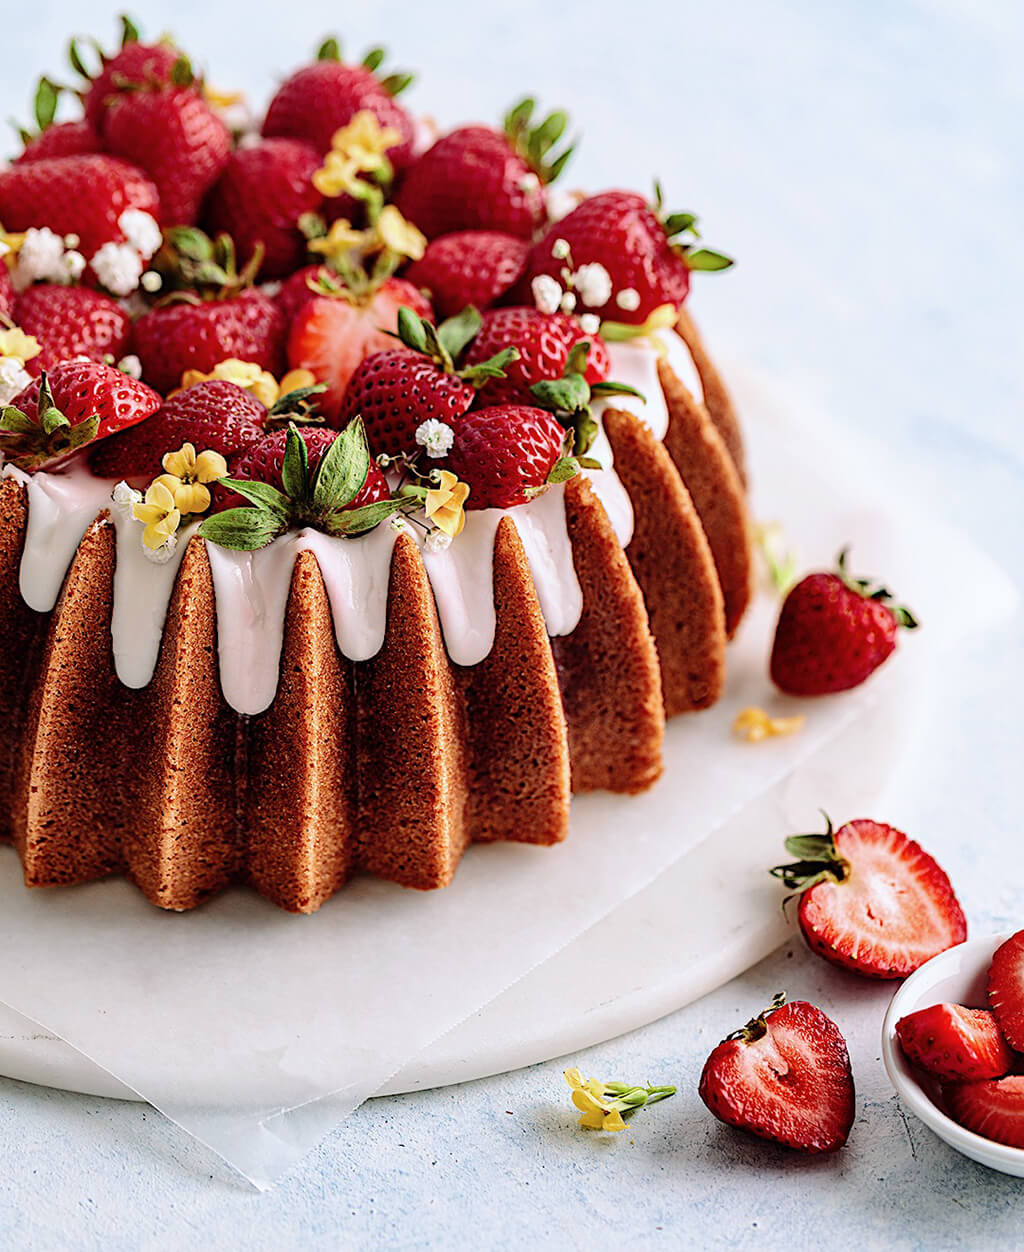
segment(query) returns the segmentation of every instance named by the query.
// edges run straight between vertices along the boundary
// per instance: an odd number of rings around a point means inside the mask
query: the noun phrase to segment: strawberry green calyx
[[[63,413],[55,407],[46,372],[42,371],[40,378],[40,388],[36,414],[31,416],[13,406],[5,406],[0,413],[0,452],[5,460],[28,473],[72,455],[94,439],[98,433],[100,417],[95,414],[73,425]]]
[[[544,184],[551,184],[558,178],[575,150],[575,142],[556,154],[554,150],[568,126],[568,115],[562,110],[552,111],[535,125],[531,124],[537,101],[528,96],[512,107],[503,119],[503,130],[513,148],[526,162]]]
[[[269,432],[293,424],[301,426],[324,425],[324,418],[318,411],[319,403],[316,397],[327,390],[326,385],[321,382],[307,386],[299,387],[282,395],[269,410],[263,422],[264,429]]]
[[[662,223],[671,247],[691,271],[713,272],[730,268],[734,263],[733,259],[722,253],[695,245],[700,239],[697,215],[689,212],[665,213],[663,209],[663,195],[660,183],[656,180],[654,186],[655,194],[651,209]]]
[[[408,88],[415,79],[415,75],[407,72],[394,72],[378,77],[381,86],[394,98]],[[317,51],[316,60],[339,62],[343,60],[341,41],[334,35],[325,37]],[[387,57],[387,51],[382,47],[374,47],[365,54],[361,62],[362,67],[376,75]]]
[[[161,290],[167,293],[158,303],[163,304],[184,300],[197,303],[203,300],[224,300],[253,285],[263,259],[263,245],[258,245],[244,266],[238,270],[233,240],[226,234],[220,234],[213,240],[196,226],[174,227],[165,232],[163,244],[150,266],[160,274],[162,281]]]
[[[455,375],[475,388],[483,386],[489,379],[506,377],[505,366],[520,357],[517,347],[506,347],[486,360],[462,369],[456,369],[455,363],[478,333],[482,324],[482,317],[476,307],[468,306],[459,313],[436,326],[402,305],[397,312],[397,332],[387,332],[413,351],[428,356],[439,369],[446,373]]]
[[[842,883],[848,876],[850,871],[849,862],[839,854],[835,841],[833,823],[825,813],[826,830],[822,833],[790,836],[785,841],[786,850],[798,859],[791,863],[773,867],[768,873],[780,880],[796,894],[801,894],[822,882]],[[783,902],[783,908],[789,902],[790,896]]]
[[[615,395],[631,395],[646,403],[645,397],[636,389],[628,385],[610,380],[588,385],[585,376],[587,357],[591,346],[589,340],[581,340],[574,345],[568,356],[561,378],[538,381],[529,389],[539,406],[550,411],[565,428],[573,433],[572,453],[577,457],[585,457],[598,434],[598,425],[591,412],[590,403],[593,398]],[[597,462],[582,460],[584,468],[600,468]]]
[[[847,566],[849,548],[845,547],[838,555],[836,562],[836,573],[846,586],[858,594],[882,604],[891,612],[898,626],[908,630],[919,629],[920,623],[911,611],[905,606],[893,603],[894,595],[884,586],[870,579],[858,578],[849,573]]]
[[[767,1018],[786,1004],[787,997],[785,992],[777,992],[765,1010],[727,1037],[728,1040],[740,1040],[746,1043],[753,1043],[765,1036],[768,1031]]]
[[[249,501],[250,507],[233,508],[206,518],[199,528],[200,536],[225,548],[247,552],[264,547],[291,527],[311,526],[336,537],[362,534],[412,504],[390,498],[353,509],[349,507],[365,485],[370,469],[370,456],[361,418],[356,418],[337,436],[314,471],[310,470],[307,448],[295,423],[290,423],[282,469],[282,491],[268,483],[224,478],[219,483]]]

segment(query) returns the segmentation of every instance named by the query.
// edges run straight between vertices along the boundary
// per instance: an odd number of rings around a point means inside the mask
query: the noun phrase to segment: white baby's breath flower
[[[128,243],[146,260],[153,256],[160,248],[162,241],[161,229],[155,219],[147,212],[133,208],[123,211],[118,219],[118,226]]]
[[[636,310],[640,304],[640,297],[639,292],[634,288],[628,287],[620,290],[615,297],[615,302],[620,309],[631,312]]]
[[[581,328],[586,334],[593,335],[597,334],[600,329],[600,319],[596,314],[588,313],[584,313],[579,318]]]
[[[117,361],[116,368],[125,374],[137,380],[141,379],[142,373],[142,368],[140,358],[134,354],[129,354]]]
[[[147,270],[141,276],[139,283],[142,289],[148,293],[153,294],[160,290],[163,284],[162,276],[156,270]]]
[[[171,534],[158,548],[152,549],[145,545],[140,536],[144,555],[155,564],[165,564],[173,557],[178,544],[178,534]]]
[[[429,531],[424,541],[426,550],[433,553],[440,552],[447,550],[451,544],[453,538],[437,527]]]
[[[544,313],[553,313],[558,310],[563,294],[562,288],[555,278],[548,275],[538,275],[532,279],[531,289],[535,304],[538,310]]]
[[[128,519],[132,518],[131,510],[133,505],[143,503],[143,494],[139,491],[130,487],[128,483],[123,480],[115,485],[111,494],[112,501],[122,516]]]
[[[0,405],[7,405],[26,387],[32,382],[32,377],[25,369],[23,364],[19,359],[12,357],[0,357]]]
[[[17,290],[23,290],[36,281],[67,282],[64,264],[65,240],[47,227],[33,228],[27,230],[18,253],[17,265],[12,274],[12,280]]]
[[[612,291],[612,284],[610,276],[606,268],[599,261],[580,265],[573,275],[573,285],[583,303],[593,308],[599,308],[606,304],[611,297]]]
[[[560,237],[554,241],[551,252],[553,257],[560,260],[568,258],[571,250],[568,241]]]
[[[575,309],[577,301],[576,293],[568,291],[563,294],[560,303],[560,308],[563,313],[572,313]]]
[[[63,261],[64,269],[69,282],[77,281],[84,271],[87,263],[83,254],[75,249],[71,249],[64,254]]]
[[[447,455],[454,443],[454,432],[452,427],[436,419],[428,419],[418,426],[415,433],[416,442],[426,450],[428,456],[432,458],[440,458]]]
[[[408,523],[406,518],[399,513],[390,519],[390,525],[393,530],[400,532],[404,531],[408,529]]]
[[[139,254],[131,244],[122,244],[107,242],[94,254],[91,260],[92,268],[100,282],[115,296],[125,297],[137,289],[143,270],[143,263]]]

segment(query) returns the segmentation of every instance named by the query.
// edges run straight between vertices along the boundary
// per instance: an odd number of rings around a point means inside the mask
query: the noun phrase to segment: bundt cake
[[[342,61],[335,40],[278,90],[260,134],[248,132],[235,152],[263,151],[260,161],[228,158],[218,118],[204,156],[202,119],[221,100],[146,52],[134,34],[96,70],[108,98],[84,90],[94,151],[22,156],[0,175],[1,265],[15,291],[0,334],[0,731],[0,841],[15,845],[28,886],[73,884],[124,873],[159,907],[189,910],[232,882],[246,883],[285,910],[313,912],[359,870],[420,890],[447,885],[469,843],[508,840],[547,845],[565,838],[573,791],[640,792],[659,778],[665,718],[710,707],[724,688],[727,644],[748,607],[752,575],[742,439],[729,396],[684,305],[692,272],[729,263],[695,242],[694,219],[627,192],[558,198],[549,185],[566,161],[561,113],[532,124],[528,105],[511,110],[503,131],[470,126],[433,138],[395,100],[403,78]],[[75,184],[75,170],[49,166],[86,160],[107,164],[96,203],[81,186],[74,206],[37,190]],[[97,345],[95,316],[132,315],[132,350],[115,361]],[[131,65],[144,62],[150,147],[132,145]],[[184,93],[195,143],[156,153],[165,133]],[[258,287],[266,238],[275,255],[301,258],[293,276]],[[159,190],[178,178],[178,200],[207,204],[182,221],[161,216]],[[30,290],[38,334],[17,325],[18,300]],[[143,210],[110,189],[119,179],[148,191]],[[257,244],[251,263],[238,267],[229,235]],[[60,333],[46,334],[48,292],[59,293]],[[78,251],[87,226],[95,251]]]

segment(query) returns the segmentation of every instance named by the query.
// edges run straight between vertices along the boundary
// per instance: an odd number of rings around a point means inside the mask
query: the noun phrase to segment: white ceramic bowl
[[[942,1002],[959,1003],[969,1007],[985,1007],[987,973],[994,953],[1009,935],[971,939],[929,960],[904,982],[893,997],[883,1024],[882,1051],[885,1067],[902,1103],[947,1144],[968,1157],[998,1171],[1024,1178],[1024,1150],[996,1143],[967,1130],[949,1117],[943,1108],[939,1084],[913,1068],[904,1056],[896,1035],[896,1024],[903,1017],[917,1010]]]

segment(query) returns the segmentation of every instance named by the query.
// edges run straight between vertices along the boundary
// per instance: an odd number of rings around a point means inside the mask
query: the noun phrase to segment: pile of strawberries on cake
[[[436,137],[398,101],[409,75],[381,73],[382,50],[349,64],[334,39],[280,86],[258,126],[238,98],[215,93],[172,42],[145,43],[125,20],[122,47],[90,68],[84,48],[71,44],[76,90],[42,79],[36,103],[39,130],[0,176],[0,449],[6,461],[28,472],[85,460],[96,475],[152,486],[135,504],[151,521],[145,544],[157,560],[168,554],[181,521],[227,508],[234,520],[203,522],[207,536],[236,547],[261,546],[275,516],[348,535],[380,522],[389,498],[409,510],[430,498],[446,541],[461,525],[461,508],[511,507],[576,470],[595,434],[588,406],[592,391],[610,390],[603,333],[623,340],[673,323],[694,269],[723,269],[729,260],[697,245],[693,214],[667,214],[640,195],[617,190],[553,205],[548,189],[571,155],[563,112],[538,117],[530,99],[511,109],[502,129],[473,124]],[[81,118],[55,121],[62,94],[80,98]],[[239,481],[274,487],[240,494]],[[336,489],[325,492],[327,457]]]

